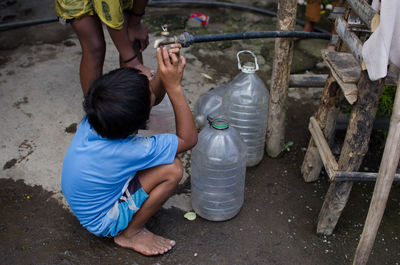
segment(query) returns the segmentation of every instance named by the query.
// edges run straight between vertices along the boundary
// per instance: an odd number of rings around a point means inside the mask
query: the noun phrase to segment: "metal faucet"
[[[158,48],[159,46],[163,44],[164,45],[166,44],[177,43],[178,41],[176,36],[173,37],[169,37],[168,26],[169,25],[164,25],[160,28],[162,28],[162,32],[161,33],[162,37],[154,41],[154,48]]]

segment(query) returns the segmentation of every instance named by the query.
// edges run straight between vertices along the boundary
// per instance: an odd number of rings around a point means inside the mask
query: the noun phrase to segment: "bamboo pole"
[[[282,152],[284,144],[287,101],[289,78],[293,54],[293,50],[294,42],[292,38],[276,38],[275,43],[274,58],[272,74],[272,80],[270,90],[269,108],[268,117],[268,126],[266,140],[266,152],[272,157],[277,157]],[[277,30],[282,31],[294,31],[296,22],[297,0],[278,0],[277,25]]]
[[[392,115],[391,118],[389,130],[381,163],[370,206],[366,220],[361,238],[357,248],[353,262],[353,265],[359,265],[366,264],[373,246],[376,236],[386,205],[389,194],[399,161],[400,155],[400,78],[399,78]]]

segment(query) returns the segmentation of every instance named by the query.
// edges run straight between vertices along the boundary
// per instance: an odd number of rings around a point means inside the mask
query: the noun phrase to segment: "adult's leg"
[[[158,236],[149,231],[145,228],[145,224],[154,213],[161,208],[164,203],[171,195],[177,186],[183,175],[183,169],[181,161],[177,157],[172,164],[158,166],[142,171],[137,174],[137,176],[143,188],[149,195],[148,199],[144,202],[138,212],[136,212],[127,228],[119,235],[114,238],[115,243],[123,247],[132,249],[144,255],[156,255],[165,253],[175,245],[174,241]]]
[[[86,95],[93,81],[102,75],[105,53],[106,46],[101,22],[97,16],[84,16],[84,17],[77,19],[72,20],[71,24],[79,39],[81,45],[82,51],[82,55],[80,67],[80,78],[83,94]]]
[[[320,11],[320,6],[322,2],[321,0],[308,0],[306,5],[305,18],[305,24],[302,30],[306,32],[310,32],[314,31],[314,24],[319,21],[321,16]]]
[[[141,53],[134,50],[133,43],[129,39],[127,28],[127,23],[124,23],[123,28],[118,30],[113,28],[107,27],[109,33],[120,55],[120,66],[130,67],[135,68],[139,70],[144,74],[150,78],[151,76],[151,70],[143,65],[140,60],[141,56]],[[130,59],[137,54],[136,58],[127,62],[126,61]]]

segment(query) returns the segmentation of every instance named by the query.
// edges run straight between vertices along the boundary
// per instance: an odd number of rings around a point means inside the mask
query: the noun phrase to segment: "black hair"
[[[121,68],[112,71],[102,76],[93,82],[83,103],[84,108],[89,122],[96,132],[103,137],[111,139],[120,139],[125,138],[140,129],[144,129],[149,118],[150,108],[150,100],[149,82],[148,78],[137,70],[132,68]]]

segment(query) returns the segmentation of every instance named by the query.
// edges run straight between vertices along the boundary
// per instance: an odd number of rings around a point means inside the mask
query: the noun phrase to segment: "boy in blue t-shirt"
[[[169,50],[163,47],[157,49],[158,73],[150,82],[145,75],[132,68],[121,68],[110,72],[94,82],[84,100],[85,117],[79,126],[65,157],[62,172],[62,191],[72,210],[82,225],[95,235],[114,237],[114,242],[123,247],[129,248],[145,255],[156,255],[165,253],[172,248],[175,242],[156,235],[146,229],[145,225],[148,220],[162,205],[170,197],[183,175],[182,165],[176,154],[189,150],[197,143],[197,133],[191,112],[182,90],[181,83],[186,60],[179,56],[180,44],[173,44]],[[138,130],[144,128],[152,106],[162,100],[166,91],[174,108],[176,124],[176,134],[164,134],[146,137],[137,134]]]

